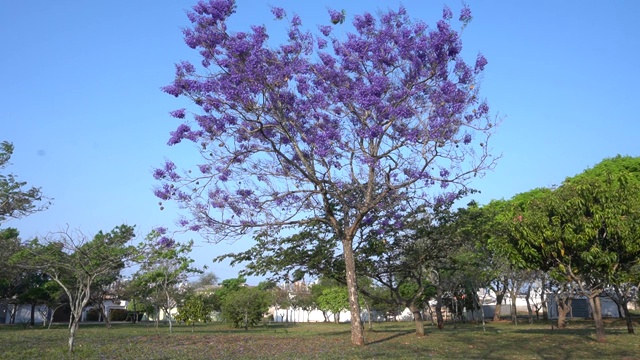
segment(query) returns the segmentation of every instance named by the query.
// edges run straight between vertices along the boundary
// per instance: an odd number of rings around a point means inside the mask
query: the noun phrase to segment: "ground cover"
[[[72,357],[66,353],[67,328],[63,325],[54,326],[51,330],[7,325],[0,326],[0,359],[269,359],[460,359],[640,359],[640,336],[627,334],[624,320],[613,319],[606,322],[607,343],[596,343],[592,321],[574,320],[565,330],[552,329],[549,321],[515,326],[509,322],[489,323],[485,333],[479,324],[458,324],[457,329],[450,325],[440,332],[434,327],[427,327],[427,337],[415,337],[412,322],[401,322],[374,324],[373,330],[365,331],[367,346],[357,347],[350,344],[350,328],[348,324],[313,323],[309,324],[278,324],[264,325],[248,331],[233,329],[219,323],[196,325],[194,329],[185,325],[175,326],[172,334],[168,334],[168,326],[161,326],[157,329],[151,324],[114,324],[110,330],[99,324],[82,324],[77,337],[76,350]]]

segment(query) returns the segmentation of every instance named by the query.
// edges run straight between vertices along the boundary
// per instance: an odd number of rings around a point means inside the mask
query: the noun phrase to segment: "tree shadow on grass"
[[[400,332],[396,332],[395,334],[379,339],[373,341],[367,342],[367,345],[382,343],[400,337],[414,333],[416,332],[414,331],[404,331]],[[391,332],[389,331],[382,331],[385,332]]]

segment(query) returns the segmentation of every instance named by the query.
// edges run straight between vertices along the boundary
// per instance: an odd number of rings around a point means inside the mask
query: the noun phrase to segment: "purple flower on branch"
[[[465,25],[469,23],[472,19],[472,16],[470,8],[469,9],[468,5],[464,5],[464,6],[461,11],[459,20],[465,24]]]
[[[344,11],[340,12],[336,10],[332,9],[327,10],[329,13],[331,22],[335,25],[338,24],[342,24],[345,20],[345,13]]]
[[[274,15],[276,19],[280,20],[284,18],[286,15],[286,13],[284,9],[279,7],[272,7],[271,10],[272,14]]]
[[[181,119],[185,118],[185,109],[183,108],[169,112],[172,117]]]

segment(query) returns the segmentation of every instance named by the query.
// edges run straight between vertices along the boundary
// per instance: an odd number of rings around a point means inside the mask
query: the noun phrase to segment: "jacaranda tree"
[[[188,139],[196,144],[201,155],[200,164],[181,173],[171,160],[155,171],[153,176],[162,182],[154,192],[163,201],[175,201],[191,213],[178,221],[186,229],[198,231],[213,242],[250,234],[275,234],[284,229],[322,222],[340,239],[345,262],[350,306],[353,344],[364,344],[354,270],[353,241],[357,231],[365,226],[384,234],[386,228],[402,227],[403,213],[409,210],[414,202],[432,201],[434,195],[465,185],[467,181],[493,165],[495,158],[490,156],[487,142],[495,123],[489,117],[489,106],[479,95],[478,78],[488,61],[480,54],[470,66],[461,57],[462,44],[459,34],[452,26],[452,11],[445,7],[442,18],[433,29],[420,21],[412,21],[405,8],[374,15],[367,13],[353,17],[353,33],[348,28],[334,36],[332,26],[345,26],[345,13],[330,9],[327,25],[318,26],[318,35],[303,29],[301,18],[278,7],[270,9],[276,19],[287,22],[287,37],[280,46],[270,45],[266,25],[256,25],[245,31],[229,31],[226,20],[237,10],[234,1],[228,0],[200,1],[187,15],[193,26],[184,30],[186,45],[199,51],[202,61],[197,65],[184,61],[176,64],[175,80],[163,90],[177,97],[186,96],[196,105],[193,114],[182,108],[171,113],[183,121],[171,135],[168,144],[174,145]],[[471,19],[470,9],[464,6],[459,19],[464,28]]]

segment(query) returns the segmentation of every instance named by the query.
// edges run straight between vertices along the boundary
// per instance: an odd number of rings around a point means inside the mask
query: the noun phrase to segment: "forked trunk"
[[[528,312],[528,320],[529,324],[533,324],[533,311],[530,300],[532,287],[531,284],[528,287],[525,299],[526,299],[526,303]]]
[[[589,296],[589,303],[591,307],[592,313],[593,318],[596,331],[596,340],[601,343],[606,341],[605,332],[601,309],[600,297],[596,295],[597,296]]]
[[[68,349],[69,353],[72,353],[74,349],[75,337],[77,333],[77,331],[79,327],[79,321],[81,317],[81,309],[80,311],[72,313],[71,320],[69,328],[69,332]]]
[[[416,328],[416,335],[419,336],[423,336],[425,335],[425,331],[423,319],[421,311],[418,307],[411,303],[409,307],[413,315],[414,320]]]
[[[346,281],[348,290],[349,302],[351,317],[351,340],[354,345],[365,345],[364,332],[361,321],[356,278],[354,252],[353,254],[352,240],[343,240],[342,242],[345,261]]]

